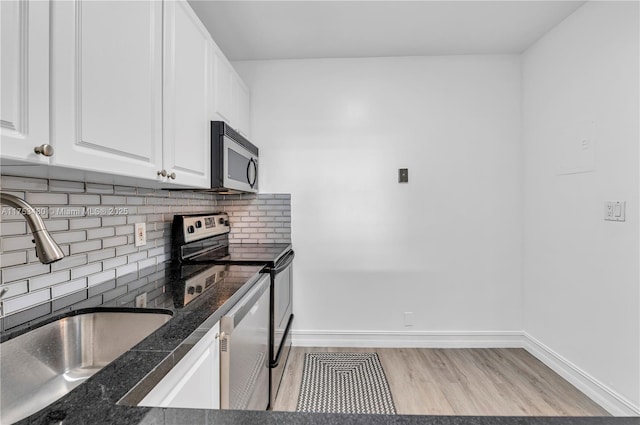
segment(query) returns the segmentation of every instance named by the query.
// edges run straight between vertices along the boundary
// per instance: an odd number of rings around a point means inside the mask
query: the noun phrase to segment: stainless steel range
[[[224,213],[211,213],[209,214],[183,215],[174,216],[172,233],[173,241],[173,258],[184,265],[205,264],[263,265],[262,272],[270,277],[269,328],[269,408],[273,407],[291,347],[291,335],[290,330],[294,319],[292,292],[293,287],[292,264],[295,254],[290,244],[230,244],[228,237],[230,230],[228,215]]]

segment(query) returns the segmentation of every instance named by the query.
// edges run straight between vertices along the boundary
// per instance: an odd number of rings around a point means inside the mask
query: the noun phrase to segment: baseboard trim
[[[640,407],[616,392],[526,332],[518,331],[367,331],[362,330],[350,331],[320,330],[292,330],[292,342],[293,346],[310,347],[399,348],[523,348],[555,372],[573,385],[614,416],[640,416]]]
[[[522,348],[522,333],[518,331],[471,331],[461,332],[439,331],[331,331],[306,330],[296,330],[292,332],[293,346],[316,347],[360,347],[383,348]]]
[[[522,340],[523,344],[523,348],[559,375],[565,379],[601,406],[611,414],[615,416],[636,416],[640,415],[640,407],[636,406],[629,400],[619,394],[547,346],[528,333],[524,332]]]

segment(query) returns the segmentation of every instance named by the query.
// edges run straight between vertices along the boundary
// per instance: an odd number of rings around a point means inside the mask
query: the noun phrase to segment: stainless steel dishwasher
[[[220,372],[221,384],[220,405],[222,409],[253,410],[266,410],[269,403],[269,366],[268,343],[269,321],[270,281],[269,276],[265,276],[220,320]]]

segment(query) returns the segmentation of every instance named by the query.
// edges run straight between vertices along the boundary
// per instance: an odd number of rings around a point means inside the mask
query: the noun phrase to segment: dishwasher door
[[[252,410],[266,410],[269,403],[269,361],[268,348],[270,281],[268,276],[263,276],[260,280],[220,321],[221,338],[220,343],[220,374],[221,380],[220,403],[221,409]]]

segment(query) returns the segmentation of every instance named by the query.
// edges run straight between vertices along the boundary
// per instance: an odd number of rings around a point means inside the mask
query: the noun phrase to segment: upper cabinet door
[[[250,93],[248,89],[240,78],[237,75],[234,80],[233,91],[234,105],[236,109],[236,122],[234,125],[241,134],[248,138],[251,136],[250,129]]]
[[[52,1],[52,95],[53,143],[56,150],[54,163],[58,165],[150,179],[154,179],[162,164],[162,1],[81,1]]]
[[[233,97],[234,71],[231,65],[219,48],[215,45],[214,52],[214,104],[215,112],[220,119],[235,127],[235,118],[236,111],[234,106]]]
[[[213,42],[208,32],[185,0],[169,0],[165,2],[164,63],[164,129],[163,162],[168,173],[173,177],[170,181],[183,185],[206,188],[210,188],[210,148],[211,144],[210,131],[212,116],[212,88]]]
[[[35,154],[34,147],[49,143],[49,1],[3,0],[0,4],[1,69],[0,88],[1,95],[0,118],[0,154],[3,158],[9,158],[47,164],[50,160],[47,156]]]

